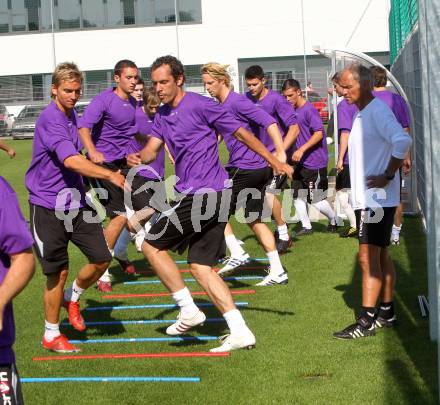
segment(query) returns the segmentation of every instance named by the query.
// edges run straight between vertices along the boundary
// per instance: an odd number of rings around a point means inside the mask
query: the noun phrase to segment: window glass
[[[104,5],[102,0],[81,0],[82,14],[82,28],[99,27],[104,27]]]
[[[124,25],[131,25],[135,24],[135,17],[134,0],[122,0],[123,10],[124,21]]]
[[[26,31],[27,19],[27,12],[25,8],[24,0],[12,0],[12,31]]]
[[[57,7],[58,23],[59,29],[67,29],[80,28],[80,8],[78,0],[57,0]]]
[[[8,5],[8,1],[6,0],[0,0],[0,33],[5,33],[9,31],[9,18]]]
[[[37,75],[32,75],[31,82],[32,80],[32,86],[33,100],[36,101],[43,100],[44,98],[43,85],[43,75],[39,74]]]
[[[159,1],[155,0],[155,23],[171,23],[175,22],[175,13],[174,0],[163,0]]]
[[[40,12],[41,20],[41,25],[40,29],[42,30],[46,30],[50,31],[52,29],[51,24],[51,0],[40,0],[41,2]]]
[[[201,0],[178,0],[179,22],[201,22],[202,18],[201,13]]]
[[[114,26],[118,26],[122,25],[121,2],[120,0],[107,0],[107,25],[111,27]]]
[[[83,99],[90,99],[110,86],[108,79],[108,71],[104,70],[100,71],[91,71],[85,72],[85,81],[83,93]]]
[[[39,16],[38,12],[39,4],[39,0],[25,0],[25,5],[27,9],[28,30],[31,31],[38,31],[39,29]]]
[[[137,24],[140,25],[149,25],[154,24],[155,20],[154,15],[154,0],[137,0]]]

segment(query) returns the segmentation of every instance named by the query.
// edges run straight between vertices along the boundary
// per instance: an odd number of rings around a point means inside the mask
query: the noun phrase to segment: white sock
[[[237,240],[235,236],[236,235],[229,235],[225,237],[226,244],[230,252],[231,256],[235,258],[239,258],[246,254],[246,253]]]
[[[111,276],[109,272],[109,269],[107,269],[100,278],[99,280],[103,282],[111,282]]]
[[[77,285],[76,280],[72,283],[72,287],[66,290],[65,289],[64,297],[65,301],[71,301],[75,302],[79,301],[80,297],[84,290]]]
[[[240,333],[242,329],[246,328],[246,324],[239,310],[238,309],[234,309],[227,312],[222,315],[225,319],[227,323],[231,333],[232,334],[236,333]]]
[[[51,341],[55,338],[59,336],[60,336],[59,325],[60,324],[56,324],[50,323],[49,322],[45,320],[45,330],[44,337],[46,341]]]
[[[279,238],[280,239],[286,241],[290,240],[289,239],[287,224],[283,224],[285,225],[279,226],[277,227]]]
[[[313,204],[317,209],[329,219],[330,224],[335,225],[336,225],[336,217],[335,213],[327,200],[322,200],[318,202]]]
[[[349,201],[349,195],[347,191],[345,191],[339,190],[337,194],[338,201],[339,201],[342,208],[350,222],[350,227],[355,228],[356,228],[356,220],[355,216],[354,211]]]
[[[395,237],[393,236],[397,237],[397,239],[399,238],[401,229],[403,225],[397,226],[393,224],[392,229],[392,236]]]
[[[129,243],[130,243],[131,239],[129,231],[125,228],[124,228],[118,238],[114,247],[114,256],[122,260],[128,260],[127,248]]]
[[[312,228],[310,220],[307,211],[307,206],[305,201],[299,198],[295,199],[294,200],[294,204],[296,212],[304,228],[310,229]]]
[[[267,252],[267,256],[269,260],[270,268],[270,274],[274,276],[281,275],[284,271],[279,256],[279,254],[277,250],[271,252]]]
[[[172,297],[180,308],[181,313],[182,317],[191,318],[196,315],[199,310],[199,308],[195,305],[189,289],[186,287],[176,292],[172,293]]]

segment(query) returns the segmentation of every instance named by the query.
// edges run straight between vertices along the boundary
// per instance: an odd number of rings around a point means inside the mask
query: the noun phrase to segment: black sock
[[[366,320],[370,327],[374,322],[376,313],[376,308],[374,307],[362,307],[360,314],[360,316]]]
[[[380,303],[379,312],[378,316],[379,316],[385,319],[389,319],[393,317],[394,315],[394,308],[393,301],[389,301],[391,302],[382,302]]]

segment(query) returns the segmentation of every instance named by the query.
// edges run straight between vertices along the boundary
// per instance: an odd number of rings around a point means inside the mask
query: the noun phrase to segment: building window
[[[146,26],[158,24],[174,24],[176,20],[176,14],[175,5],[177,5],[178,23],[198,23],[202,22],[201,0],[0,0],[0,34],[6,34],[12,32],[29,32],[57,30],[67,30],[120,27],[127,26]],[[52,27],[52,16],[54,20],[54,27]]]
[[[12,0],[12,16],[11,14],[12,20],[12,31],[26,31],[27,19],[27,13],[25,7],[24,0]]]
[[[135,11],[134,0],[122,0],[123,9],[124,21],[124,25],[133,25],[136,23],[135,18]]]
[[[27,10],[27,14],[28,30],[31,31],[38,31],[39,29],[39,0],[25,0],[25,6]]]
[[[58,24],[59,29],[71,29],[80,28],[80,6],[78,0],[55,0],[55,7],[57,8]]]
[[[40,21],[41,25],[40,27],[41,31],[48,31],[52,30],[51,13],[51,8],[52,0],[40,0],[41,7],[40,8]]]
[[[43,75],[39,74],[37,75],[32,75],[31,77],[33,93],[33,100],[35,101],[39,101],[44,100],[43,81]]]
[[[0,33],[5,33],[9,32],[9,15],[8,4],[8,0],[0,0]]]
[[[154,0],[138,0],[136,1],[137,5],[137,12],[136,16],[137,24],[140,25],[153,25],[155,21],[154,14],[155,7],[154,6]]]
[[[201,0],[178,0],[179,22],[202,22],[201,7]]]
[[[121,1],[119,0],[106,0],[107,18],[107,26],[110,27],[114,27],[121,26],[122,24],[122,12]]]
[[[155,23],[174,23],[176,18],[175,13],[174,0],[163,0],[159,1],[155,0]]]
[[[99,71],[91,71],[85,72],[84,91],[82,98],[85,99],[90,99],[110,86],[109,79],[109,71],[105,70]]]
[[[80,0],[81,4],[82,28],[89,28],[104,27],[105,24],[104,7],[102,0]]]

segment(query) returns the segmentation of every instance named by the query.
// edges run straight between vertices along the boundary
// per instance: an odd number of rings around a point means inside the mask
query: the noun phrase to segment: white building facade
[[[200,91],[199,66],[211,60],[230,64],[236,88],[244,89],[240,79],[246,66],[258,63],[276,79],[277,72],[283,72],[279,78],[296,74],[304,78],[303,52],[310,56],[307,61],[312,78],[314,69],[321,72],[327,68],[326,62],[313,55],[312,46],[317,46],[341,49],[345,47],[378,56],[386,65],[389,50],[388,37],[388,0],[275,0],[271,2],[259,0],[108,0],[0,0],[0,47],[3,51],[0,66],[0,104],[15,105],[47,101],[50,84],[50,74],[57,63],[74,60],[85,73],[85,98],[89,98],[111,83],[113,66],[120,59],[131,59],[141,68],[143,78],[148,77],[148,68],[156,57],[167,54],[178,56],[187,68],[189,86]]]

